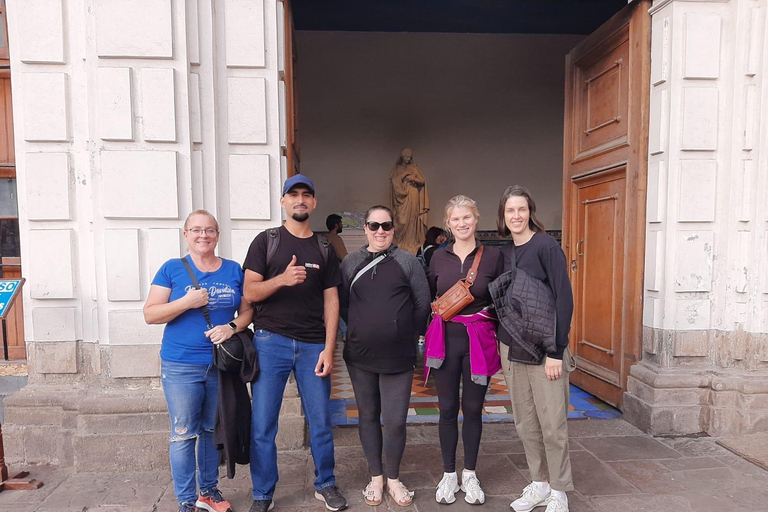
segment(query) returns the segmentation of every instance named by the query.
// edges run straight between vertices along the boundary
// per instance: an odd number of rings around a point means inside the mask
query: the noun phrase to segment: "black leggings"
[[[386,463],[387,477],[391,479],[399,479],[399,469],[406,442],[406,423],[414,370],[393,374],[384,374],[372,372],[349,366],[348,370],[353,387],[359,415],[359,434],[364,453],[368,463],[371,476],[382,476],[382,447]],[[382,421],[384,429],[382,436]]]
[[[459,396],[461,383],[463,383],[463,391],[461,395],[461,407],[463,414],[462,438],[464,447],[464,469],[475,470],[482,431],[482,409],[488,385],[478,385],[471,380],[469,341],[465,332],[463,336],[451,336],[446,331],[445,342],[446,348],[445,359],[440,368],[431,370],[437,389],[440,409],[439,434],[445,472],[456,472],[456,452],[458,441],[458,417],[460,406]]]

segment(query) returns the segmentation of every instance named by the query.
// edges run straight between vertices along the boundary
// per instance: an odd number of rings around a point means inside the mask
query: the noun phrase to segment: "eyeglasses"
[[[215,236],[219,231],[216,229],[210,228],[208,229],[204,229],[193,228],[186,230],[196,236],[199,236],[204,233],[209,236]]]
[[[391,231],[394,227],[394,223],[391,221],[381,223],[372,221],[365,223],[369,230],[375,232],[381,227],[384,231]]]

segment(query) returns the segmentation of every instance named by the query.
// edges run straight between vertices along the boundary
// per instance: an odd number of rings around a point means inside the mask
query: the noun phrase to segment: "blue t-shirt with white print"
[[[208,329],[204,316],[200,309],[191,309],[184,312],[166,324],[164,331],[160,353],[161,358],[167,361],[190,364],[213,364],[213,346],[211,340],[204,334]],[[201,287],[208,290],[209,298],[208,307],[213,325],[223,325],[233,320],[236,312],[239,308],[243,290],[244,273],[239,264],[233,261],[222,258],[222,265],[217,271],[203,272],[197,269],[189,256],[184,256],[190,264]],[[194,285],[181,259],[173,259],[166,262],[157,273],[151,284],[171,289],[169,302],[182,298]]]

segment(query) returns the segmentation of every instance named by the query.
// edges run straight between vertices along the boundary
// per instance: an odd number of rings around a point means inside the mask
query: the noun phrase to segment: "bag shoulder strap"
[[[511,250],[509,255],[506,251],[502,251],[502,254],[505,260],[505,263],[508,262],[510,263],[510,269],[516,268],[516,248],[513,241],[510,244]]]
[[[376,265],[386,257],[386,255],[381,255],[375,258],[367,265],[359,271],[357,273],[353,279],[350,284],[350,290],[356,281],[369,270]]]
[[[476,277],[478,269],[482,257],[484,246],[479,244],[473,264],[470,269],[467,275],[466,280],[469,286],[472,286]]]
[[[185,256],[181,260],[185,267],[192,282],[195,289],[199,289],[201,288],[192,268],[191,267]],[[210,317],[210,313],[206,304],[200,309],[206,321],[208,328],[213,328]]]

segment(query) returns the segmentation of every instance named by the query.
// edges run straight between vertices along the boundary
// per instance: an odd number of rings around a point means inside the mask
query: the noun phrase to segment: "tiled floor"
[[[569,447],[575,491],[568,491],[569,512],[763,512],[768,510],[768,472],[717,445],[717,438],[653,438],[620,419],[608,420],[569,421]],[[464,493],[457,493],[456,502],[448,506],[435,503],[435,487],[443,475],[439,430],[435,424],[409,425],[404,455],[400,465],[400,478],[415,495],[411,507],[398,507],[385,492],[383,505],[374,508],[364,504],[362,491],[370,480],[368,467],[356,428],[334,428],[335,477],[341,491],[349,503],[349,512],[511,512],[509,505],[531,480],[523,447],[515,428],[508,424],[490,423],[485,425],[476,470],[486,496],[485,506],[479,507],[464,503]],[[94,473],[75,472],[72,468],[51,466],[13,467],[14,471],[25,469],[45,485],[36,491],[8,490],[0,493],[0,512],[148,512],[176,512],[178,507],[168,469],[149,468],[138,473],[112,472],[107,469]],[[278,452],[280,479],[276,487],[274,512],[327,512],[322,502],[315,498],[315,466],[309,449]],[[235,512],[246,512],[253,503],[251,474],[248,467],[238,465],[235,478],[230,480],[221,475],[218,484]],[[457,452],[457,470],[463,468],[463,451],[460,443]]]
[[[342,355],[343,343],[338,343],[332,376],[331,404],[332,412],[333,425],[356,425],[358,421],[358,413],[351,382]],[[437,394],[433,380],[424,381],[423,374],[422,354],[419,353],[419,362],[413,379],[410,406],[408,413],[408,423],[437,423],[439,416]],[[571,385],[571,396],[568,419],[601,418],[621,418],[621,412],[579,388]],[[509,394],[502,374],[498,373],[492,378],[484,406],[483,419],[488,422],[512,422],[512,412]]]

